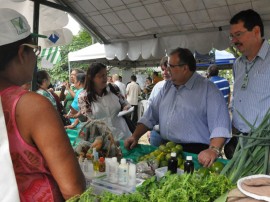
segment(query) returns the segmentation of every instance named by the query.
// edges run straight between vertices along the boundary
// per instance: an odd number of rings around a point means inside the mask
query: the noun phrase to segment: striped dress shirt
[[[220,137],[230,138],[231,125],[227,106],[222,94],[215,85],[207,79],[195,72],[185,85],[180,86],[177,88],[173,85],[172,81],[167,81],[156,97],[153,98],[147,110],[139,121],[149,128],[153,128],[153,126],[159,124],[160,126],[160,133],[163,139],[166,139],[178,143],[198,143],[209,144],[211,138]]]
[[[233,124],[235,128],[242,132],[246,133],[250,131],[250,128],[240,116],[239,112],[249,123],[254,124],[256,120],[255,128],[261,123],[261,122],[268,109],[270,108],[270,47],[268,41],[264,40],[263,44],[254,60],[249,62],[244,55],[239,57],[234,64],[233,69],[234,82],[233,97],[232,109],[233,117]],[[244,89],[241,88],[246,72],[246,67],[248,71],[248,80],[247,87]]]

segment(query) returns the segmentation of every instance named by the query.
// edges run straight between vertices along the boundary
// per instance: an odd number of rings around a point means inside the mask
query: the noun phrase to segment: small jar
[[[105,159],[102,157],[100,157],[99,160],[99,172],[105,172],[106,168],[105,163]]]

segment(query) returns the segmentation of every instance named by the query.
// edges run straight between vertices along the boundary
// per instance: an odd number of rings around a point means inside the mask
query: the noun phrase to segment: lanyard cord
[[[248,64],[246,61],[245,72],[246,76],[248,76],[249,73],[251,69],[252,69],[256,62],[258,57],[256,55],[256,59],[255,57],[253,64],[251,65],[249,69],[247,69]]]
[[[247,67],[248,63],[246,63],[245,70],[245,74],[241,88],[243,90],[247,88],[248,82],[249,80],[248,75],[251,69],[252,69],[256,62],[258,57],[256,57],[253,63],[248,70]]]

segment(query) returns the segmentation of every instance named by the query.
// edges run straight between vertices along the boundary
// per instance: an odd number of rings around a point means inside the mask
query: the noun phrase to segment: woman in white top
[[[83,121],[96,119],[104,121],[111,130],[115,140],[125,139],[131,135],[131,133],[123,117],[119,117],[117,116],[120,111],[125,110],[131,107],[124,97],[119,93],[117,94],[110,89],[115,88],[111,84],[107,84],[107,70],[106,66],[100,63],[94,63],[88,68],[86,78],[85,89],[81,93],[78,100],[80,111],[80,120]]]

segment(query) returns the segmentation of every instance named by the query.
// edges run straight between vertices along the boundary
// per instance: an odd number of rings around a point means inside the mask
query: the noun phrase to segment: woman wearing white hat
[[[5,8],[0,8],[0,92],[6,125],[9,149],[17,184],[19,195],[21,201],[63,201],[77,194],[81,194],[85,188],[85,181],[61,121],[51,103],[44,97],[35,93],[23,90],[20,86],[32,80],[33,71],[36,64],[36,56],[41,48],[33,43],[32,36],[30,32],[30,28],[24,16],[13,10]],[[1,164],[1,170],[5,166]],[[1,155],[0,159],[4,159]]]

